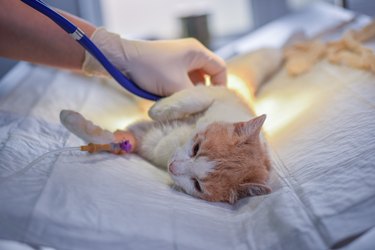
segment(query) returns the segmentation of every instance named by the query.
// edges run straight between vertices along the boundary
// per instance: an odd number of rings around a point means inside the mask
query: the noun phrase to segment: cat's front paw
[[[189,116],[194,115],[198,113],[203,112],[212,104],[214,100],[209,98],[204,99],[191,99],[190,101],[184,100],[186,101],[170,102],[170,99],[164,99],[154,104],[150,109],[148,113],[151,118],[156,121],[163,121],[181,119],[185,118]]]
[[[205,86],[197,86],[195,87],[186,89],[176,93],[169,97],[160,100],[153,105],[149,111],[149,116],[154,120],[159,121],[172,120],[179,119],[202,112],[206,110],[214,101],[214,97],[216,92],[218,92],[219,88],[212,88]]]
[[[180,118],[183,115],[178,112],[178,107],[177,107],[172,104],[170,104],[164,100],[163,100],[154,104],[150,109],[148,113],[150,117],[151,118],[156,121],[161,121],[172,120]]]

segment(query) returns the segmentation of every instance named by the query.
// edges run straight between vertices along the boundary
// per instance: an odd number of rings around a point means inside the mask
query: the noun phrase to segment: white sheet
[[[273,78],[262,91],[257,102],[257,112],[268,112],[268,129],[274,169],[270,179],[273,191],[270,195],[243,199],[233,206],[227,204],[202,201],[171,189],[168,174],[134,155],[118,156],[105,154],[89,155],[78,152],[62,153],[47,158],[24,174],[0,184],[0,238],[62,249],[325,249],[349,244],[353,238],[375,227],[375,77],[369,73],[333,66],[323,61],[307,75],[291,80],[283,71]],[[43,153],[60,147],[81,145],[81,141],[69,133],[59,124],[58,116],[60,109],[76,109],[99,124],[113,129],[143,115],[134,100],[103,82],[51,69],[21,64],[0,83],[0,176],[6,176],[20,169]],[[277,121],[278,127],[272,127],[272,121]]]

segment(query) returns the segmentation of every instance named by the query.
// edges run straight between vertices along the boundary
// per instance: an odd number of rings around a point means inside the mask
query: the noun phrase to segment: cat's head
[[[213,123],[208,126],[202,131],[198,132],[186,145],[176,151],[169,163],[168,170],[176,185],[180,187],[187,193],[193,196],[210,201],[222,201],[232,203],[243,197],[248,196],[267,194],[272,191],[266,184],[270,169],[270,163],[265,146],[260,138],[260,132],[266,116],[262,115],[246,122],[230,123]]]

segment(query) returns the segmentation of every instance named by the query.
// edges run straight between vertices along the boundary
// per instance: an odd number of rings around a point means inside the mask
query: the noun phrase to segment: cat
[[[152,163],[167,170],[175,184],[188,194],[209,201],[235,203],[238,199],[248,196],[262,195],[270,193],[271,189],[267,184],[271,164],[268,154],[266,143],[261,133],[261,129],[267,115],[255,117],[249,107],[235,92],[224,87],[202,85],[183,90],[156,102],[149,110],[149,115],[153,120],[137,122],[127,127],[126,131],[117,131],[113,133],[102,129],[88,121],[77,112],[65,110],[61,111],[60,118],[63,125],[74,134],[88,142],[97,143],[107,143],[128,138],[134,147],[133,151]]]

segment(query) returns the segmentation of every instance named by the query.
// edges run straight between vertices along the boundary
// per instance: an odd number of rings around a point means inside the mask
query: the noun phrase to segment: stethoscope
[[[142,89],[133,82],[117,69],[105,56],[91,40],[86,36],[84,32],[77,27],[65,18],[53,10],[46,4],[40,0],[20,0],[48,17],[63,29],[69,34],[82,46],[94,57],[95,57],[114,79],[123,87],[130,92],[140,97],[154,101],[156,101],[163,97],[152,94]]]

